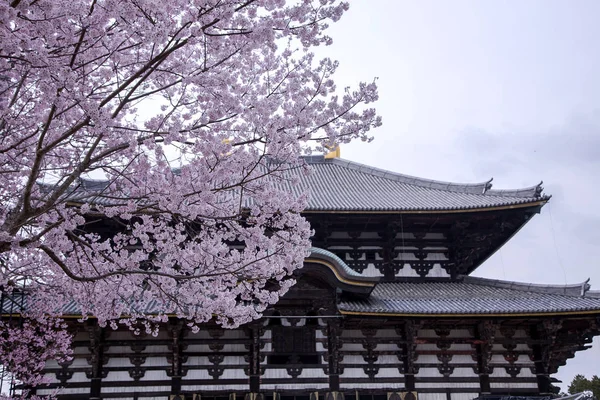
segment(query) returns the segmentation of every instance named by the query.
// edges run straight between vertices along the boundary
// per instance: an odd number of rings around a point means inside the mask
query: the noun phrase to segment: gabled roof
[[[424,179],[375,168],[339,158],[327,159],[323,156],[310,156],[304,158],[314,172],[308,176],[302,176],[300,186],[294,190],[307,190],[310,194],[308,211],[332,211],[449,211],[515,206],[548,201],[550,197],[542,193],[543,189],[541,183],[528,188],[511,190],[492,190],[491,179],[485,182],[472,184],[453,183]]]
[[[466,277],[461,281],[433,282],[429,281],[393,282],[378,283],[367,299],[347,299],[342,301],[337,308],[344,314],[426,316],[435,316],[444,315],[450,316],[506,315],[568,314],[577,313],[600,313],[600,297],[594,292],[588,292],[589,288],[587,281],[577,285],[538,285],[471,277]]]

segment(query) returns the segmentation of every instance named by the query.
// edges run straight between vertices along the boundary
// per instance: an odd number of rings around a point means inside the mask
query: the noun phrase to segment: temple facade
[[[539,185],[521,190],[493,191],[490,182],[464,185],[420,179],[373,168],[342,159],[314,156],[307,158],[315,172],[301,178],[301,185],[312,194],[306,216],[315,231],[312,251],[297,275],[297,284],[259,320],[232,331],[208,323],[198,332],[192,332],[183,321],[171,319],[157,336],[135,336],[129,331],[99,327],[93,320],[78,322],[76,308],[64,311],[75,333],[73,361],[63,364],[48,362],[45,368],[53,383],[36,391],[41,395],[61,386],[60,399],[346,400],[462,400],[510,395],[521,396],[551,396],[557,392],[552,374],[578,351],[588,348],[594,336],[600,334],[600,292],[591,291],[588,283],[563,286],[540,285],[471,277],[471,273],[522,228],[549,200]]]

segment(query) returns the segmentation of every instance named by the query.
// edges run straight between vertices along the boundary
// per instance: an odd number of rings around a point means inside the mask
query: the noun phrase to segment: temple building
[[[267,310],[262,318],[238,329],[228,330],[209,324],[195,334],[181,321],[173,318],[157,336],[133,336],[129,331],[101,328],[92,320],[79,324],[76,309],[64,312],[76,331],[73,361],[63,364],[48,362],[45,368],[53,383],[36,391],[40,396],[62,386],[59,399],[344,400],[465,400],[503,396],[551,396],[558,391],[553,374],[580,350],[588,348],[594,336],[600,334],[600,292],[591,291],[588,282],[571,285],[540,285],[471,277],[471,273],[518,232],[550,200],[540,185],[518,190],[493,190],[490,183],[460,184],[421,179],[375,168],[338,158],[313,156],[306,158],[315,171],[300,182],[312,194],[305,215],[315,231],[312,252],[297,274],[297,284],[274,306]]]

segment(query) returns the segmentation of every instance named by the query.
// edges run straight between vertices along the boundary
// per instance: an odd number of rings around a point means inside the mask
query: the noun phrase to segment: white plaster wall
[[[285,368],[277,369],[272,369],[270,368],[265,370],[265,372],[262,376],[262,379],[289,379],[290,377]],[[297,377],[302,378],[328,378],[322,368],[303,368],[301,374]]]
[[[434,377],[438,378],[443,376],[439,371],[437,368],[420,368],[417,377],[422,378]]]
[[[355,383],[349,382],[351,383],[340,382],[340,389],[381,389],[382,385],[381,383]],[[399,389],[404,389],[404,383],[398,382],[394,382],[390,383],[385,383],[386,388],[393,389],[390,391],[399,391]]]
[[[328,389],[329,387],[328,383],[324,383],[320,384],[316,383],[306,384],[261,384],[261,390],[270,390],[277,391],[282,390],[305,389],[315,389],[315,391],[319,390]]]
[[[140,393],[157,391],[155,392],[165,392],[169,393],[171,389],[171,386],[157,386],[135,387],[130,387],[123,385],[124,386],[109,387],[101,386],[101,393],[105,394],[112,393],[131,393],[136,392]]]
[[[75,372],[70,380],[67,381],[67,383],[87,382],[90,382],[85,373],[86,372]]]
[[[451,393],[451,400],[471,400],[477,397],[479,395],[476,393]]]
[[[241,385],[228,385],[211,385],[209,390],[220,391],[235,391],[246,392],[249,390],[249,386],[247,384]],[[206,385],[186,385],[182,380],[182,391],[186,392],[191,391],[202,391],[202,392],[206,391],[207,387]],[[168,400],[164,398],[160,400]]]
[[[437,388],[441,389],[462,388],[475,388],[479,389],[480,387],[479,382],[468,382],[470,383],[464,382],[416,382],[415,385],[417,393],[420,388]],[[472,398],[477,397],[476,395]]]
[[[454,370],[450,378],[461,377],[469,377],[478,378],[479,376],[480,375],[476,374],[472,368],[454,368]]]
[[[446,400],[446,394],[444,393],[418,393],[417,395],[417,399],[420,400]]]
[[[343,374],[339,375],[342,379],[361,378],[368,378],[368,374],[367,376],[362,368],[349,368],[345,367],[344,370]]]
[[[403,376],[399,371],[397,368],[380,368],[377,375],[376,376],[377,379],[382,378],[399,378]]]
[[[89,394],[89,388],[61,388],[63,389],[59,389],[59,395],[62,394]],[[52,389],[38,389],[37,391],[37,395],[48,395],[52,394],[56,390]]]
[[[509,383],[491,382],[489,386],[493,389],[508,389],[525,388],[529,388],[537,390],[537,383],[534,382],[530,383],[521,383],[523,382],[515,383]]]

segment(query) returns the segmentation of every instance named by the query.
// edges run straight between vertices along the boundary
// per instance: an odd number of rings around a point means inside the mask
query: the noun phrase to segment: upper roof
[[[421,211],[467,210],[522,205],[548,200],[551,196],[543,195],[541,183],[528,188],[512,190],[492,190],[491,179],[485,182],[472,184],[453,183],[424,179],[375,168],[339,158],[326,159],[323,155],[304,157],[308,164],[312,166],[312,174],[300,177],[300,184],[295,190],[309,191],[310,196],[308,210],[317,211]]]
[[[511,190],[492,190],[491,179],[483,183],[465,184],[437,181],[414,177],[376,168],[339,158],[327,159],[322,155],[302,157],[312,168],[312,173],[308,175],[297,172],[300,184],[289,188],[296,193],[309,193],[309,201],[307,211],[382,211],[386,212],[403,211],[453,211],[482,209],[500,207],[522,206],[546,201],[551,197],[542,193],[543,189],[540,184],[527,188]],[[86,179],[81,179],[79,184],[69,196],[69,200],[78,203],[88,202],[96,204],[111,205],[123,203],[126,196],[106,193],[106,182]],[[46,190],[52,190],[51,184]]]
[[[429,281],[411,282],[390,282],[378,283],[367,299],[345,299],[339,305],[339,310],[344,314],[428,316],[448,315],[446,316],[462,315],[547,314],[594,312],[600,314],[600,297],[598,292],[590,292],[588,281],[575,285],[539,285],[470,277],[466,277],[461,281],[433,282]]]

